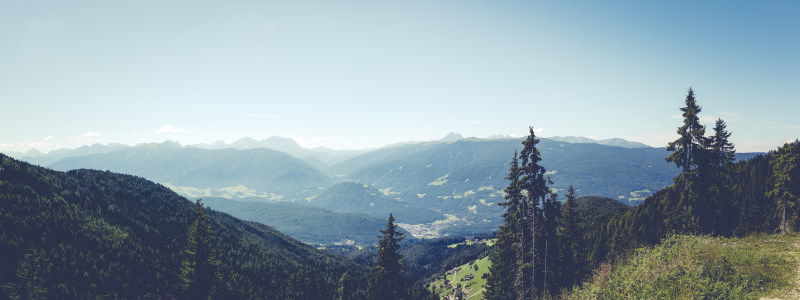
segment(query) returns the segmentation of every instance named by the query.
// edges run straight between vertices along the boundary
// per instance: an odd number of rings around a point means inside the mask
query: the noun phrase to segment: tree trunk
[[[786,232],[786,205],[784,204],[782,208],[782,218],[780,227],[780,231],[781,235],[784,235]]]

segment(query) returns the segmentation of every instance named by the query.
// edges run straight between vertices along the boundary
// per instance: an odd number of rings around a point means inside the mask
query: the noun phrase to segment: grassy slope
[[[463,290],[467,293],[467,297],[465,299],[477,300],[478,299],[483,299],[483,287],[487,280],[482,276],[489,271],[489,261],[487,256],[474,262],[478,267],[477,271],[469,263],[459,266],[459,270],[456,274],[448,275],[446,276],[446,280],[452,282],[453,288],[445,288],[445,280],[439,279],[433,282],[431,286],[436,288],[435,290],[441,298],[449,294],[454,290],[458,283],[461,283]],[[474,279],[467,281],[463,281],[461,280],[469,274],[474,274]]]
[[[691,236],[674,236],[666,239],[658,246],[651,248],[640,248],[627,259],[611,267],[607,265],[601,266],[590,280],[581,287],[563,295],[567,299],[698,299],[704,298],[715,299],[752,299],[761,297],[784,299],[800,299],[798,276],[798,263],[800,263],[800,234],[782,236],[774,235],[763,235],[744,238],[715,238]]]

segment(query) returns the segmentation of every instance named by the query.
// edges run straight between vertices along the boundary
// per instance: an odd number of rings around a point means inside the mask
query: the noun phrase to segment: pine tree
[[[702,108],[697,105],[693,90],[689,88],[685,101],[685,107],[680,109],[684,118],[683,125],[676,130],[680,137],[676,140],[668,144],[667,151],[672,151],[665,161],[674,162],[683,172],[675,179],[675,183],[682,192],[678,204],[679,213],[668,222],[674,231],[679,226],[681,231],[697,232],[698,228],[697,211],[698,191],[695,187],[699,185],[698,178],[699,168],[704,165],[704,160],[707,156],[706,152],[709,142],[705,136],[705,127],[699,123],[699,114]]]
[[[499,229],[494,247],[494,251],[490,254],[490,273],[487,279],[485,295],[486,299],[514,299],[516,295],[513,292],[513,285],[515,278],[516,270],[518,269],[515,248],[517,236],[515,232],[519,223],[520,209],[520,205],[523,198],[519,184],[519,166],[517,153],[515,150],[510,166],[509,173],[506,178],[509,182],[509,186],[505,190],[505,201],[497,204],[506,207],[506,211],[503,215],[504,223]]]
[[[321,283],[318,273],[314,268],[306,266],[301,266],[296,273],[291,275],[287,291],[287,300],[314,300],[322,298]]]
[[[543,271],[542,286],[542,290],[548,293],[553,293],[557,291],[561,278],[559,277],[560,273],[558,269],[561,267],[560,261],[560,246],[561,242],[557,233],[560,225],[562,212],[561,205],[555,193],[551,193],[544,200],[542,207],[543,216],[542,229],[544,244],[544,250],[542,262]]]
[[[402,255],[398,253],[400,247],[399,242],[403,239],[402,232],[397,231],[397,225],[394,224],[394,216],[390,213],[386,229],[382,230],[377,251],[377,265],[371,269],[367,290],[367,295],[368,299],[407,299],[407,292],[405,279],[403,277]]]
[[[772,154],[773,175],[775,179],[774,188],[767,193],[768,197],[774,200],[777,205],[781,218],[780,224],[778,229],[780,234],[784,234],[788,231],[786,218],[787,210],[793,208],[799,200],[797,195],[790,186],[792,183],[792,178],[800,160],[798,156],[797,147],[800,147],[800,142],[796,141],[793,143],[787,144],[776,152]]]
[[[710,138],[710,146],[711,157],[710,162],[714,168],[718,169],[734,162],[736,153],[733,144],[729,142],[730,133],[726,131],[727,124],[721,119],[717,119],[715,123],[714,131],[715,135]]]
[[[704,206],[699,210],[701,226],[706,233],[717,234],[728,234],[732,229],[732,225],[736,216],[735,210],[730,200],[732,198],[730,194],[731,188],[725,185],[728,178],[728,171],[735,159],[735,149],[733,144],[729,142],[730,133],[726,131],[726,125],[725,121],[721,119],[716,119],[714,130],[714,135],[708,139],[709,143],[706,153],[709,158],[704,161],[706,162],[705,171],[700,174],[700,180],[705,188],[703,190]]]
[[[692,174],[698,166],[700,157],[707,143],[707,140],[704,136],[706,128],[699,123],[699,114],[701,111],[701,107],[697,105],[693,90],[689,88],[685,101],[686,106],[680,109],[683,112],[682,117],[684,118],[683,125],[676,130],[680,137],[676,140],[668,144],[667,150],[672,152],[665,160],[675,163],[685,174]]]
[[[187,298],[196,299],[212,299],[221,286],[221,275],[218,270],[220,263],[216,256],[215,246],[213,244],[214,237],[211,232],[208,222],[208,217],[200,200],[198,199],[195,206],[195,219],[189,229],[187,240],[187,247],[184,253],[184,259],[182,263],[181,276],[182,289]]]
[[[353,290],[352,284],[349,277],[347,272],[342,274],[339,280],[339,287],[337,290],[338,300],[348,300],[352,299]]]
[[[522,209],[525,226],[523,226],[521,243],[525,252],[521,262],[522,269],[519,273],[523,274],[522,287],[517,287],[518,298],[524,299],[536,296],[544,287],[544,280],[536,280],[543,277],[545,273],[544,262],[541,256],[545,256],[543,252],[548,245],[548,240],[540,238],[543,228],[543,223],[544,214],[541,206],[552,194],[549,187],[552,182],[545,175],[546,169],[538,164],[541,162],[541,154],[536,147],[539,141],[534,132],[532,127],[529,127],[529,135],[523,143],[523,149],[520,154],[521,159],[520,170],[520,186],[525,196],[522,202]]]
[[[577,196],[575,192],[574,187],[570,184],[566,196],[566,200],[563,206],[562,217],[561,243],[562,247],[562,256],[561,263],[563,272],[562,277],[564,286],[568,286],[573,284],[579,280],[579,266],[585,263],[583,256],[584,250],[582,246],[582,239],[580,230],[578,226],[580,221],[577,213],[574,209]]]
[[[44,250],[30,247],[26,252],[20,261],[16,273],[19,282],[13,285],[9,295],[9,299],[48,299],[48,292],[47,283],[45,279],[50,273],[51,263],[47,255]]]

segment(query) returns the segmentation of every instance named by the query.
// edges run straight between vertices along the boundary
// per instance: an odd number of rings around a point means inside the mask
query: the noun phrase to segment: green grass
[[[762,235],[743,238],[716,238],[692,236],[671,236],[654,248],[639,248],[629,258],[614,266],[604,265],[596,270],[595,275],[581,287],[560,296],[566,299],[756,299],[760,297],[774,297],[786,299],[798,299],[798,288],[797,267],[800,260],[800,236],[796,235],[779,236],[775,235]]]
[[[455,274],[446,276],[446,280],[452,283],[452,288],[447,288],[445,279],[437,279],[430,285],[430,289],[436,293],[441,297],[452,293],[459,283],[462,285],[462,289],[467,293],[466,299],[474,300],[483,299],[483,288],[486,283],[486,279],[482,277],[489,272],[489,267],[490,263],[487,256],[474,262],[472,265],[468,263],[458,267],[459,271]],[[474,278],[468,281],[463,280],[468,274],[472,274]],[[473,264],[478,266],[478,270],[475,270]]]
[[[446,247],[450,248],[454,248],[460,245],[473,245],[475,242],[472,240],[466,240],[464,241],[459,243],[451,244]],[[490,239],[486,240],[483,240],[482,243],[483,243],[490,247],[493,246],[496,241],[496,239]]]

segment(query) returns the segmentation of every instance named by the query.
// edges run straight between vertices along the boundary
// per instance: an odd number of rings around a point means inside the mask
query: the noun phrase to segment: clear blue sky
[[[130,144],[175,140],[185,143],[232,141],[245,136],[261,139],[271,136],[293,137],[304,145],[343,148],[373,147],[401,141],[437,139],[452,131],[479,138],[499,134],[525,135],[529,125],[539,129],[539,136],[576,135],[599,138],[619,137],[664,147],[682,121],[676,118],[689,86],[694,88],[705,119],[726,118],[738,151],[767,151],[800,134],[800,1],[316,1],[4,1],[0,2],[0,151],[21,151],[33,147],[44,151],[87,144],[113,142]]]

